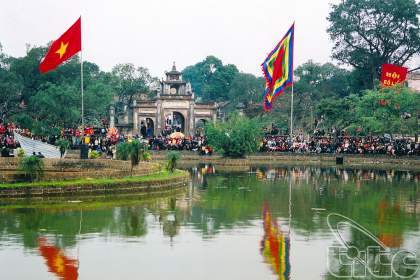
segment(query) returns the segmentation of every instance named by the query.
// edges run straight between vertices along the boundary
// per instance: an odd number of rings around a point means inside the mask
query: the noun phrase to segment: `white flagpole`
[[[82,23],[80,27],[81,29],[81,47],[80,56],[81,74],[81,111],[81,118],[82,128],[84,131],[84,95],[83,78],[83,58],[82,53],[83,49],[82,42],[83,42],[82,37],[83,32],[82,31]]]
[[[80,53],[81,75],[81,108],[81,115],[82,129],[84,129],[84,97],[83,80],[83,65],[82,50]]]
[[[292,82],[291,102],[290,119],[290,136],[292,139],[293,135],[293,110],[294,104],[293,106],[294,102],[294,85]]]

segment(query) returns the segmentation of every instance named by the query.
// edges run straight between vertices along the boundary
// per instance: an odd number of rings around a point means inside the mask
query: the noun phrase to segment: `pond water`
[[[19,201],[14,205],[5,202],[0,208],[0,263],[1,279],[237,279],[339,279],[366,275],[361,279],[402,279],[420,279],[416,271],[420,253],[420,197],[419,193],[420,175],[408,172],[357,170],[330,168],[301,167],[285,168],[254,167],[242,172],[220,172],[209,164],[190,168],[192,182],[184,191],[158,198],[105,198],[92,203],[76,201],[44,204],[34,201]]]

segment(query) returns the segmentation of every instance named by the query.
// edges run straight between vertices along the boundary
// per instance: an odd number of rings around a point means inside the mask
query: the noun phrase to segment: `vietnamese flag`
[[[52,70],[56,69],[58,65],[59,65],[70,58],[81,50],[81,16],[70,28],[55,41],[51,45],[47,53],[39,65],[39,69],[41,73],[45,73]]]

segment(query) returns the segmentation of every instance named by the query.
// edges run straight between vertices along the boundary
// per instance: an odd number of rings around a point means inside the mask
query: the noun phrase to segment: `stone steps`
[[[76,149],[78,150],[67,150],[65,157],[67,159],[80,159],[80,149]]]

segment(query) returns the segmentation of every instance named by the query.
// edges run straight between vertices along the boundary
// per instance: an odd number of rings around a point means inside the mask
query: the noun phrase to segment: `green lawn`
[[[67,186],[88,185],[104,185],[126,183],[131,183],[148,182],[152,181],[169,179],[174,178],[172,179],[183,177],[189,174],[185,171],[177,170],[172,173],[167,171],[163,171],[143,176],[136,176],[120,178],[85,178],[73,180],[53,181],[41,181],[29,183],[27,182],[0,184],[0,188],[35,187],[63,187]]]

